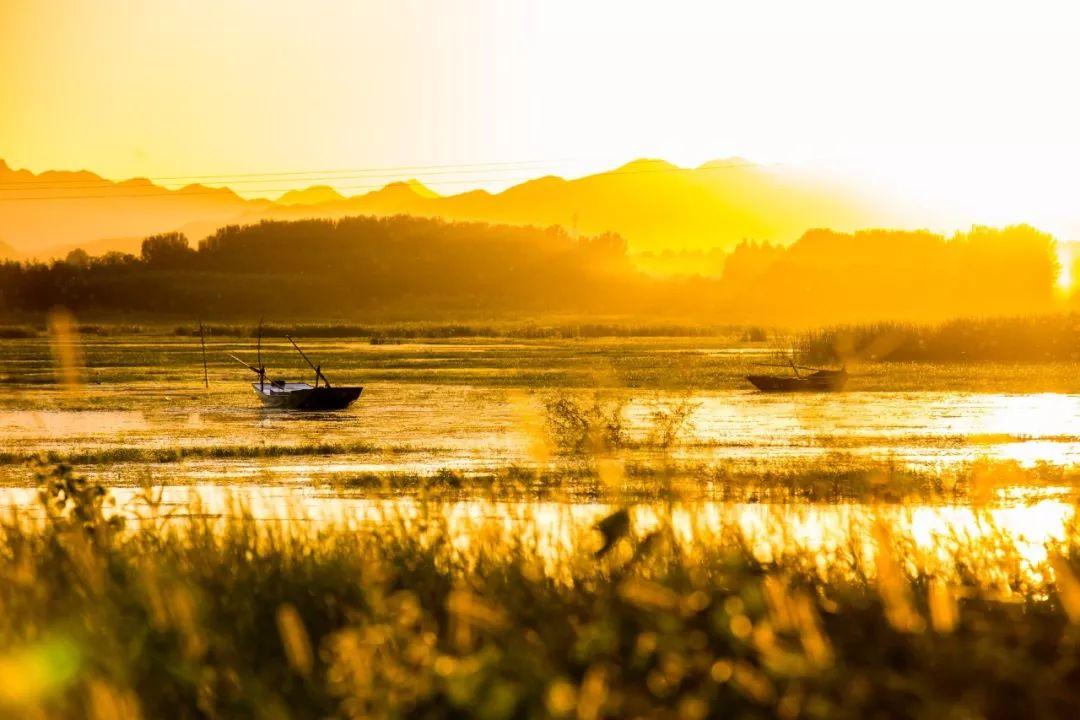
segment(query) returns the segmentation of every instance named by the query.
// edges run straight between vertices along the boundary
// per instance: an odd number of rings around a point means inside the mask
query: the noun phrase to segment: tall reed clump
[[[561,451],[572,454],[607,452],[621,448],[626,442],[623,413],[625,403],[621,399],[603,397],[600,393],[595,393],[590,397],[576,396],[565,393],[556,393],[543,400],[548,432],[555,447]]]
[[[607,396],[595,391],[592,395],[556,392],[543,399],[544,421],[548,439],[553,447],[562,453],[572,455],[606,454],[629,448],[642,448],[669,450],[694,427],[693,416],[701,404],[687,397],[664,400],[657,399],[647,403],[647,410],[638,428],[630,428],[625,415],[630,398]]]
[[[935,325],[919,325],[900,323],[880,323],[826,328],[807,333],[797,339],[796,346],[800,356],[805,362],[826,363],[848,363],[862,361],[985,362],[1070,362],[1080,359],[1080,314],[1072,314],[985,318],[962,318]]]
[[[142,511],[122,525],[105,489],[61,469],[42,471],[39,507],[6,519],[0,539],[0,715],[9,717],[105,718],[234,717],[272,718],[375,717],[679,717],[1071,717],[1080,712],[1080,687],[1075,682],[1080,596],[1073,541],[1042,568],[1059,586],[1014,588],[1007,599],[984,592],[961,571],[949,578],[912,572],[903,541],[880,529],[868,537],[877,549],[870,559],[819,567],[814,557],[781,554],[762,561],[737,532],[695,546],[680,537],[670,516],[644,533],[629,512],[612,549],[597,558],[598,538],[586,528],[571,531],[566,548],[548,549],[522,535],[508,535],[499,519],[476,522],[464,544],[433,505],[368,524],[261,523],[244,511],[213,518],[194,504],[183,517],[165,515],[149,487]],[[1019,561],[1014,548],[993,548],[1002,564]]]
[[[596,322],[583,318],[576,322],[511,322],[479,323],[425,322],[367,324],[351,323],[307,323],[266,325],[261,329],[265,335],[316,338],[369,338],[375,342],[405,339],[458,339],[473,338],[546,339],[693,337],[728,336],[743,332],[742,338],[754,341],[765,340],[765,330],[755,327],[743,330],[740,326],[661,322]],[[256,337],[259,327],[230,324],[205,325],[204,330],[218,336]],[[173,330],[176,336],[198,336],[198,325],[180,325]]]
[[[0,339],[29,339],[38,337],[39,333],[35,328],[24,325],[8,325],[4,326],[0,326]]]
[[[694,426],[693,416],[701,406],[700,402],[694,401],[689,395],[665,402],[656,401],[651,406],[648,418],[651,426],[649,436],[650,443],[662,449],[671,449],[681,437],[692,430]]]

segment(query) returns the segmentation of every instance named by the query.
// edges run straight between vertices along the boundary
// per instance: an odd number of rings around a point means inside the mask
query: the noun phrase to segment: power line
[[[425,171],[423,175],[496,171],[502,168],[513,169],[528,169],[536,167],[557,166],[574,160],[558,160],[507,161],[486,163],[415,166],[385,166],[381,167],[336,169],[190,176],[161,176],[111,181],[104,178],[59,180],[40,183],[33,181],[0,183],[0,188],[23,188],[31,184],[40,189],[65,189],[69,185],[74,189],[93,189],[99,187],[111,187],[136,180],[147,180],[153,183],[202,180],[219,184],[274,182],[284,178],[312,181],[321,179],[330,180],[359,176],[385,175],[416,170]]]
[[[0,202],[59,201],[74,200],[154,199],[164,199],[219,194],[228,187],[185,191],[170,189],[154,185],[147,193],[133,194],[64,195],[42,196],[0,197]],[[693,168],[670,167],[635,170],[617,170],[595,173],[578,179],[601,176],[616,176],[661,173],[695,173],[746,168],[763,168],[772,167],[778,164],[767,165],[745,161],[741,161]],[[519,179],[520,175],[494,177],[439,181],[443,185],[478,185],[487,182],[505,181]],[[402,181],[395,181],[390,183],[338,186],[336,190],[377,190]],[[283,188],[259,188],[259,192],[270,193],[287,192],[304,188],[285,187]],[[520,178],[520,184],[538,178]],[[121,183],[116,183],[105,187],[117,187]],[[76,192],[80,188],[73,188]]]
[[[227,186],[218,188],[207,188],[199,190],[173,190],[156,185],[147,188],[145,193],[123,194],[110,194],[74,195],[63,194],[46,196],[0,197],[0,202],[11,201],[31,201],[40,200],[57,201],[87,199],[107,200],[118,199],[164,199],[176,197],[187,197],[205,195],[215,195],[231,189]],[[472,185],[501,181],[528,180],[516,174],[509,176],[493,176],[465,179],[440,181],[439,184]],[[376,190],[395,184],[406,184],[406,181],[391,181],[376,183],[342,185],[334,186],[338,190]],[[295,190],[300,191],[309,188],[298,188],[294,186],[271,188],[257,188],[258,193],[282,193]],[[252,198],[251,201],[265,200],[268,198]],[[78,192],[79,188],[72,191]],[[342,178],[348,180],[354,178]]]
[[[205,187],[234,187],[240,185],[257,185],[290,181],[313,183],[328,183],[338,181],[382,177],[386,177],[390,174],[383,172],[357,172],[337,175],[317,175],[290,177],[283,176],[269,177],[262,179],[242,179],[204,183],[190,183],[175,189],[198,186]],[[131,183],[132,179],[122,181],[105,181],[93,184],[67,186],[60,184],[37,183],[33,182],[0,184],[0,192],[18,190],[39,190],[76,191],[111,188]],[[498,172],[504,171],[497,168],[482,168],[474,170],[449,169],[440,171],[436,170],[422,173],[410,173],[410,179],[417,179],[435,176],[454,175],[471,175],[479,173]],[[519,168],[507,168],[505,172],[530,170],[536,172],[547,169],[556,170],[561,166],[555,164],[526,166]],[[147,180],[156,187],[168,189],[166,185],[143,178],[137,180]],[[250,191],[258,191],[263,188],[254,187]]]

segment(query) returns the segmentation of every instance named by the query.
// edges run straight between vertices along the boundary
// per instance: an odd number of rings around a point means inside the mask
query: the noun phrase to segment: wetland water
[[[1069,533],[1073,515],[1071,487],[1024,487],[1025,472],[1073,466],[1080,457],[1080,384],[1068,365],[982,366],[870,365],[854,369],[849,391],[832,395],[764,395],[753,390],[741,377],[765,351],[720,339],[636,339],[601,341],[473,341],[373,345],[365,341],[307,340],[303,344],[335,383],[365,385],[362,399],[346,412],[305,414],[262,410],[249,386],[250,374],[223,354],[253,355],[249,339],[211,338],[209,390],[204,389],[197,341],[162,334],[81,338],[83,385],[70,390],[53,383],[53,359],[47,339],[0,340],[0,437],[9,456],[0,473],[7,500],[20,506],[31,501],[31,476],[21,458],[42,450],[74,458],[80,472],[104,480],[126,502],[146,477],[165,487],[170,502],[182,504],[192,487],[205,497],[246,495],[256,515],[376,519],[391,506],[411,512],[411,495],[371,497],[349,485],[349,479],[366,474],[486,473],[510,467],[559,467],[566,458],[536,455],[545,398],[560,392],[619,403],[632,448],[619,453],[624,462],[683,464],[715,485],[714,469],[798,472],[799,466],[879,463],[933,473],[958,473],[975,461],[999,461],[1017,469],[1016,488],[997,488],[989,510],[953,503],[888,509],[856,503],[749,503],[701,501],[680,508],[683,534],[735,525],[764,549],[765,536],[786,525],[785,541],[816,552],[848,545],[880,515],[925,547],[938,546],[949,533],[972,537],[1003,530],[1036,562],[1045,544]],[[607,502],[460,496],[439,504],[462,534],[475,518],[504,522],[506,533],[539,532],[546,547],[568,542],[613,506]],[[693,411],[674,445],[663,452],[648,444],[656,410],[688,400]],[[266,343],[263,354],[271,377],[306,378],[309,371],[283,340]],[[639,528],[648,528],[648,503],[637,506]],[[186,457],[160,461],[176,448]],[[220,512],[224,501],[207,501]]]

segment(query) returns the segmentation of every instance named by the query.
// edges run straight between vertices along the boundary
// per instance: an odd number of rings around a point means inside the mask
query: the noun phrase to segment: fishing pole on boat
[[[316,386],[317,388],[320,377],[327,388],[331,387],[331,384],[321,370],[321,366],[316,366],[306,355],[303,351],[290,336],[286,336],[290,342],[307,363],[316,373]]]
[[[200,319],[199,324],[200,341],[202,352],[202,357],[204,372],[204,385],[208,390],[208,372],[204,328],[204,325]]]
[[[263,316],[260,316],[257,334],[257,360],[260,371],[260,390],[264,390],[265,380],[265,369],[261,357],[261,347],[263,324]]]
[[[332,386],[321,370],[321,366],[315,365],[291,337],[286,337],[308,365],[315,369],[316,377],[314,385],[303,382],[290,382],[283,380],[266,381],[265,368],[262,364],[261,351],[261,337],[262,325],[261,320],[258,332],[260,340],[257,350],[258,366],[251,365],[234,354],[224,353],[232,359],[258,375],[260,380],[251,384],[264,407],[273,409],[315,411],[343,410],[359,398],[363,390],[362,386]]]
[[[265,376],[265,370],[264,368],[252,366],[231,353],[226,353],[230,358],[243,365],[253,372],[259,375],[261,384]]]

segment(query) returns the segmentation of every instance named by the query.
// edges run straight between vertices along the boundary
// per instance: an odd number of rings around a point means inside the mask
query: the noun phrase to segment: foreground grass
[[[683,717],[1066,717],[1080,712],[1080,583],[1073,568],[1077,535],[1039,571],[1058,580],[1045,585],[1025,581],[1015,549],[988,546],[986,558],[1006,574],[992,589],[979,579],[977,559],[948,578],[910,569],[902,542],[880,530],[873,561],[819,568],[811,557],[789,556],[762,561],[733,533],[722,542],[688,546],[663,526],[641,538],[630,533],[624,511],[616,512],[554,556],[522,537],[506,537],[497,521],[463,547],[436,515],[353,527],[261,524],[245,516],[169,518],[147,489],[145,517],[125,527],[110,515],[106,492],[61,468],[41,474],[43,521],[6,520],[0,544],[0,712],[10,717]]]

